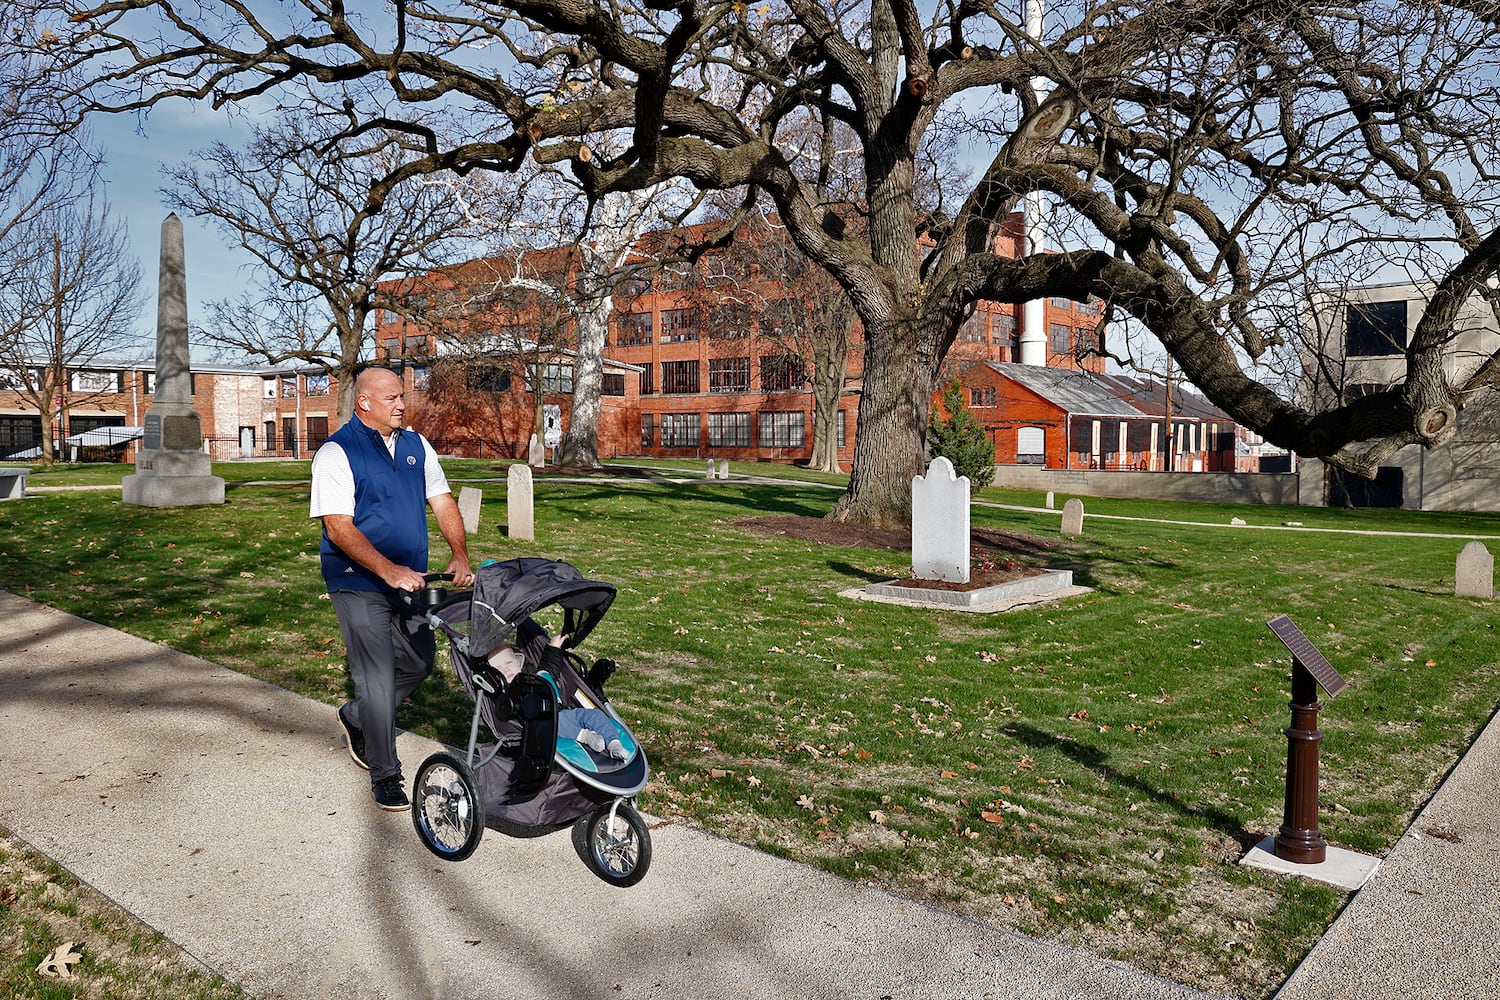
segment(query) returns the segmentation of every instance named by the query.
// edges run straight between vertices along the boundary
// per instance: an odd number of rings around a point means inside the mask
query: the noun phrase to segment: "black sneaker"
[[[354,762],[360,767],[366,770],[371,768],[364,758],[365,750],[365,743],[362,729],[349,721],[346,715],[346,711],[352,703],[345,705],[339,709],[337,714],[339,723],[345,734],[350,755]]]
[[[373,786],[373,792],[377,805],[382,809],[389,811],[407,811],[410,807],[410,802],[403,788],[404,780],[400,774],[396,774],[375,782]]]

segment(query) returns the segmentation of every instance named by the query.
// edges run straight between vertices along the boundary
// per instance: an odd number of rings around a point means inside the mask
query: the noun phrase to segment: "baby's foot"
[[[624,747],[620,739],[614,739],[608,744],[607,751],[608,756],[615,759],[623,761],[629,758],[629,753]]]
[[[597,753],[605,752],[605,741],[601,734],[589,729],[581,729],[575,739],[578,743]]]

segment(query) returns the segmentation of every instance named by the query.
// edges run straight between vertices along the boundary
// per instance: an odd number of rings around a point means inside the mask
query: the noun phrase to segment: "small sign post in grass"
[[[1328,846],[1318,826],[1319,774],[1318,749],[1322,736],[1318,728],[1319,703],[1316,690],[1321,685],[1331,699],[1346,686],[1346,682],[1289,618],[1283,615],[1268,622],[1268,626],[1293,654],[1291,709],[1292,721],[1286,732],[1288,747],[1284,821],[1274,842],[1274,855],[1282,860],[1298,864],[1322,864],[1326,859]]]

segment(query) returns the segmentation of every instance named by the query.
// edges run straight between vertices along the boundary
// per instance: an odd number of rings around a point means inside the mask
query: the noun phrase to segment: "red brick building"
[[[813,318],[824,300],[843,294],[821,286],[795,255],[753,253],[737,262],[733,282],[714,283],[715,256],[710,254],[692,270],[665,268],[641,273],[618,286],[605,350],[606,372],[599,436],[599,456],[644,455],[797,462],[808,459],[813,441],[814,408],[810,348],[792,326]],[[409,371],[414,425],[447,454],[523,457],[541,406],[555,407],[564,425],[571,418],[571,332],[556,310],[533,298],[508,301],[475,289],[498,286],[515,265],[506,261],[476,261],[386,286],[420,320],[385,311],[376,313],[376,358]],[[1049,365],[1103,371],[1099,305],[1054,299],[1045,304]],[[955,372],[976,360],[1016,361],[1020,357],[1021,307],[982,302],[959,332],[944,369]],[[856,322],[845,361],[843,390],[833,430],[840,461],[852,462],[864,349]],[[447,352],[435,331],[506,345],[488,370],[473,353]],[[998,242],[1001,252],[1016,255],[1021,238],[1018,215]],[[556,266],[552,252],[538,255],[537,272]]]

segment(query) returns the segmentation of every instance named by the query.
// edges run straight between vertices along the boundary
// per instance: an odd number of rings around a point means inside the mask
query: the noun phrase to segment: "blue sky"
[[[92,120],[93,135],[108,159],[103,172],[113,215],[127,226],[132,252],[140,261],[146,301],[138,325],[142,348],[154,351],[157,282],[161,224],[171,210],[158,189],[165,183],[160,168],[190,159],[192,152],[220,139],[233,146],[245,140],[249,130],[242,117],[238,122],[205,106],[176,100],[156,109],[138,126],[135,116],[99,116]],[[194,323],[204,319],[203,304],[209,300],[234,297],[247,285],[252,258],[242,250],[226,245],[220,234],[204,220],[183,215],[189,318]]]

